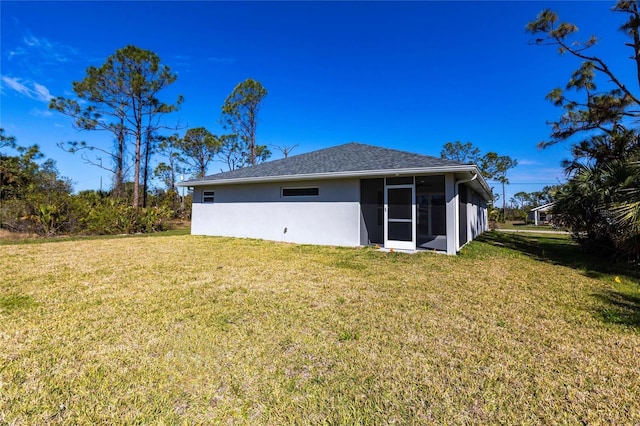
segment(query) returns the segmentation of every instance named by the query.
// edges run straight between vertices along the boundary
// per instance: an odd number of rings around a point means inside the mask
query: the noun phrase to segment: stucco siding
[[[470,240],[474,239],[487,230],[488,230],[486,201],[477,193],[469,188],[470,198],[467,208],[469,221],[468,222],[468,232],[470,236]]]
[[[376,241],[376,235],[382,232],[379,216],[383,206],[380,197],[384,187],[382,178],[369,179],[348,178],[302,181],[290,181],[276,183],[226,184],[196,187],[192,215],[192,234],[262,239],[295,243],[348,246],[368,245],[374,242],[385,243],[381,234]],[[441,234],[447,242],[438,249],[454,255],[459,248],[485,231],[488,227],[486,201],[473,188],[463,183],[457,186],[455,173],[440,174],[441,188],[437,192],[444,191],[445,204],[442,209],[446,216]],[[317,188],[317,195],[295,196],[284,196],[283,188],[296,192],[304,188]],[[213,191],[208,196],[205,204],[203,194],[207,191]]]
[[[457,216],[456,212],[458,208],[457,195],[455,192],[455,177],[453,173],[445,173],[445,183],[446,221],[446,253],[454,255],[457,251],[458,241],[458,221],[456,220]]]
[[[255,238],[288,242],[328,245],[357,246],[360,244],[360,228],[359,179],[345,179],[340,180],[310,181],[247,185],[234,185],[199,188],[194,195],[192,218],[192,234]],[[282,197],[282,187],[288,188],[307,187],[318,187],[320,195],[304,197]],[[215,191],[214,203],[202,203],[202,191]]]
[[[471,217],[469,217],[468,210],[468,205],[470,204],[469,195],[469,191],[472,191],[464,184],[459,185],[459,192],[458,196],[459,204],[459,247],[461,247],[467,243],[471,239],[469,231],[469,221],[474,219]]]

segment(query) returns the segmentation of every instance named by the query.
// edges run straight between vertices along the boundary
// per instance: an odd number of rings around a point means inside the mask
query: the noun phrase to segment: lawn
[[[594,259],[580,257],[567,238],[491,234],[465,247],[461,255],[383,253],[376,250],[304,246],[249,240],[178,235],[155,238],[90,239],[0,246],[0,424],[293,424],[430,424],[490,423],[513,424],[639,424],[640,418],[640,292],[635,274]]]
[[[497,229],[517,230],[540,231],[562,231],[562,229],[556,228],[549,225],[540,225],[536,226],[532,224],[526,224],[522,221],[507,221],[505,222],[496,222],[495,225]]]

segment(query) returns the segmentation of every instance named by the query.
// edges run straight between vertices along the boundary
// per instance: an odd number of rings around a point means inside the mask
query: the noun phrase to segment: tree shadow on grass
[[[616,291],[608,291],[606,292],[593,295],[598,299],[606,303],[607,307],[596,310],[596,315],[603,321],[607,323],[624,325],[640,329],[640,297]]]
[[[611,262],[606,258],[600,257],[583,252],[578,245],[565,235],[545,234],[547,235],[517,233],[495,232],[486,232],[477,240],[496,246],[510,248],[537,260],[568,267],[576,269],[588,277],[600,278],[606,275],[624,275],[635,278],[640,280],[640,271],[635,270],[631,265]]]
[[[638,296],[638,285],[640,281],[640,272],[631,265],[612,262],[605,257],[598,257],[581,251],[579,246],[566,236],[525,234],[494,232],[486,232],[478,240],[494,246],[509,248],[539,261],[569,267],[577,270],[582,274],[588,277],[598,279],[605,279],[614,276],[624,277],[625,285],[617,285],[615,289],[611,289],[592,295],[597,299],[605,303],[604,307],[598,308],[594,313],[598,318],[607,323],[625,325],[640,329],[640,296]]]

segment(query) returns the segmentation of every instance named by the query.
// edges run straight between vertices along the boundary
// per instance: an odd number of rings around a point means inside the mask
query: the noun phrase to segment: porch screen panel
[[[388,222],[388,239],[396,241],[412,241],[412,222]]]
[[[412,219],[412,188],[395,188],[388,191],[388,216],[389,220],[398,219]]]

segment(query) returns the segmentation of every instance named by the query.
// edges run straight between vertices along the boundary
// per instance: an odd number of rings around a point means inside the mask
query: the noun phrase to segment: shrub
[[[93,203],[79,203],[79,208],[87,210],[77,212],[81,218],[78,232],[90,234],[123,234],[156,232],[168,229],[173,213],[168,207],[135,208],[129,205],[110,198],[106,198]]]

